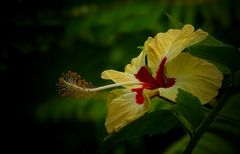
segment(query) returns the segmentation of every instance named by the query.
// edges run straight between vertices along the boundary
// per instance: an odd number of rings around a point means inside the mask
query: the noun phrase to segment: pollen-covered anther
[[[81,76],[74,72],[70,71],[66,72],[68,73],[61,75],[63,76],[59,78],[59,84],[57,84],[59,88],[59,93],[63,96],[70,96],[79,98],[80,97],[87,96],[94,93],[94,91],[92,89],[95,87],[90,83],[89,83],[85,80],[81,78]]]

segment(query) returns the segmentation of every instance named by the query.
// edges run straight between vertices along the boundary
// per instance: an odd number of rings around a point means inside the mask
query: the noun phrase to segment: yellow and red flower
[[[157,96],[163,97],[172,101],[175,101],[179,88],[191,93],[198,98],[202,104],[206,104],[218,94],[218,90],[221,86],[223,75],[213,64],[209,63],[205,60],[195,57],[188,53],[182,51],[188,47],[200,42],[207,37],[207,33],[199,29],[195,31],[193,26],[189,25],[185,25],[182,29],[171,29],[164,33],[159,33],[153,38],[149,37],[145,43],[143,50],[138,57],[132,59],[131,63],[125,67],[125,72],[121,72],[113,70],[107,70],[102,73],[102,78],[113,80],[116,84],[124,87],[123,89],[119,89],[114,91],[118,96],[108,103],[108,111],[105,124],[106,128],[109,133],[116,132],[129,123],[143,115],[149,110],[151,98]]]
[[[157,96],[170,100],[174,102],[177,96],[179,88],[188,92],[199,98],[199,99],[202,104],[206,104],[218,94],[218,90],[221,86],[223,75],[214,65],[202,59],[193,56],[186,52],[181,52],[185,49],[205,39],[208,34],[200,29],[194,31],[194,27],[190,25],[186,25],[181,29],[171,29],[164,33],[159,33],[153,38],[149,37],[144,44],[143,50],[138,57],[132,59],[131,63],[125,67],[125,72],[121,72],[113,70],[107,70],[102,73],[102,79],[109,79],[115,82],[114,84],[93,88],[91,84],[88,83],[75,73],[69,72],[61,78],[59,84],[62,95],[82,96],[94,92],[111,88],[124,87],[121,89],[116,89],[111,92],[118,96],[108,103],[108,110],[105,124],[106,128],[109,133],[116,132],[129,123],[143,115],[149,110],[150,104],[150,99]]]

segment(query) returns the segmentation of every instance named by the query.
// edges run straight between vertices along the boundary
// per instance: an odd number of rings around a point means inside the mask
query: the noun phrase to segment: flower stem
[[[204,133],[209,126],[213,121],[215,117],[216,117],[218,113],[223,107],[231,95],[233,91],[232,89],[227,89],[229,90],[226,90],[222,97],[220,99],[216,106],[214,108],[210,113],[206,119],[202,122],[200,126],[197,130],[196,133],[194,133],[190,141],[190,142],[186,148],[184,152],[184,154],[191,154],[193,150]]]
[[[108,89],[119,87],[129,85],[140,85],[143,83],[139,82],[128,82],[124,83],[117,83],[103,86],[95,88],[89,89],[91,91],[99,91],[103,90]]]
[[[190,136],[190,140],[193,136],[191,135],[193,135],[192,130],[192,126],[180,113],[176,112],[172,112],[172,113],[175,117],[179,123],[183,128]]]

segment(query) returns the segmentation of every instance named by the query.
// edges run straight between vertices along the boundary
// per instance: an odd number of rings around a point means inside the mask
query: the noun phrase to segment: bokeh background
[[[63,98],[58,95],[57,83],[60,76],[69,70],[77,72],[84,78],[96,86],[103,85],[111,82],[100,79],[101,71],[108,69],[123,70],[125,65],[129,63],[132,58],[137,56],[140,51],[137,47],[142,45],[149,36],[155,36],[158,32],[165,31],[170,28],[174,28],[174,24],[169,19],[167,14],[184,24],[189,23],[210,33],[221,41],[232,45],[239,46],[240,26],[240,2],[231,0],[159,0],[148,1],[144,0],[56,0],[13,0],[1,4],[2,18],[0,64],[2,95],[1,103],[2,107],[3,128],[5,128],[3,141],[8,146],[5,146],[9,152],[13,150],[32,153],[44,152],[65,153],[96,153],[100,143],[107,134],[104,125],[106,109],[107,92],[85,99]],[[184,134],[183,129],[176,128],[164,135],[145,136],[121,143],[108,152],[118,154],[125,153],[152,153],[156,150],[160,153],[173,142]]]

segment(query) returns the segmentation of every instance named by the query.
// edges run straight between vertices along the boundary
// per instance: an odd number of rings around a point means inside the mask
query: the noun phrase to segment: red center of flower
[[[145,89],[154,90],[152,89],[163,88],[167,88],[173,86],[175,83],[175,78],[167,78],[165,73],[164,70],[164,66],[166,62],[167,58],[165,57],[160,64],[155,78],[153,77],[152,76],[147,69],[146,66],[142,66],[139,71],[135,74],[135,76],[139,81],[143,82],[142,88],[134,88],[131,90],[137,93],[136,97],[136,101],[138,104],[142,104],[144,103],[143,90]]]

